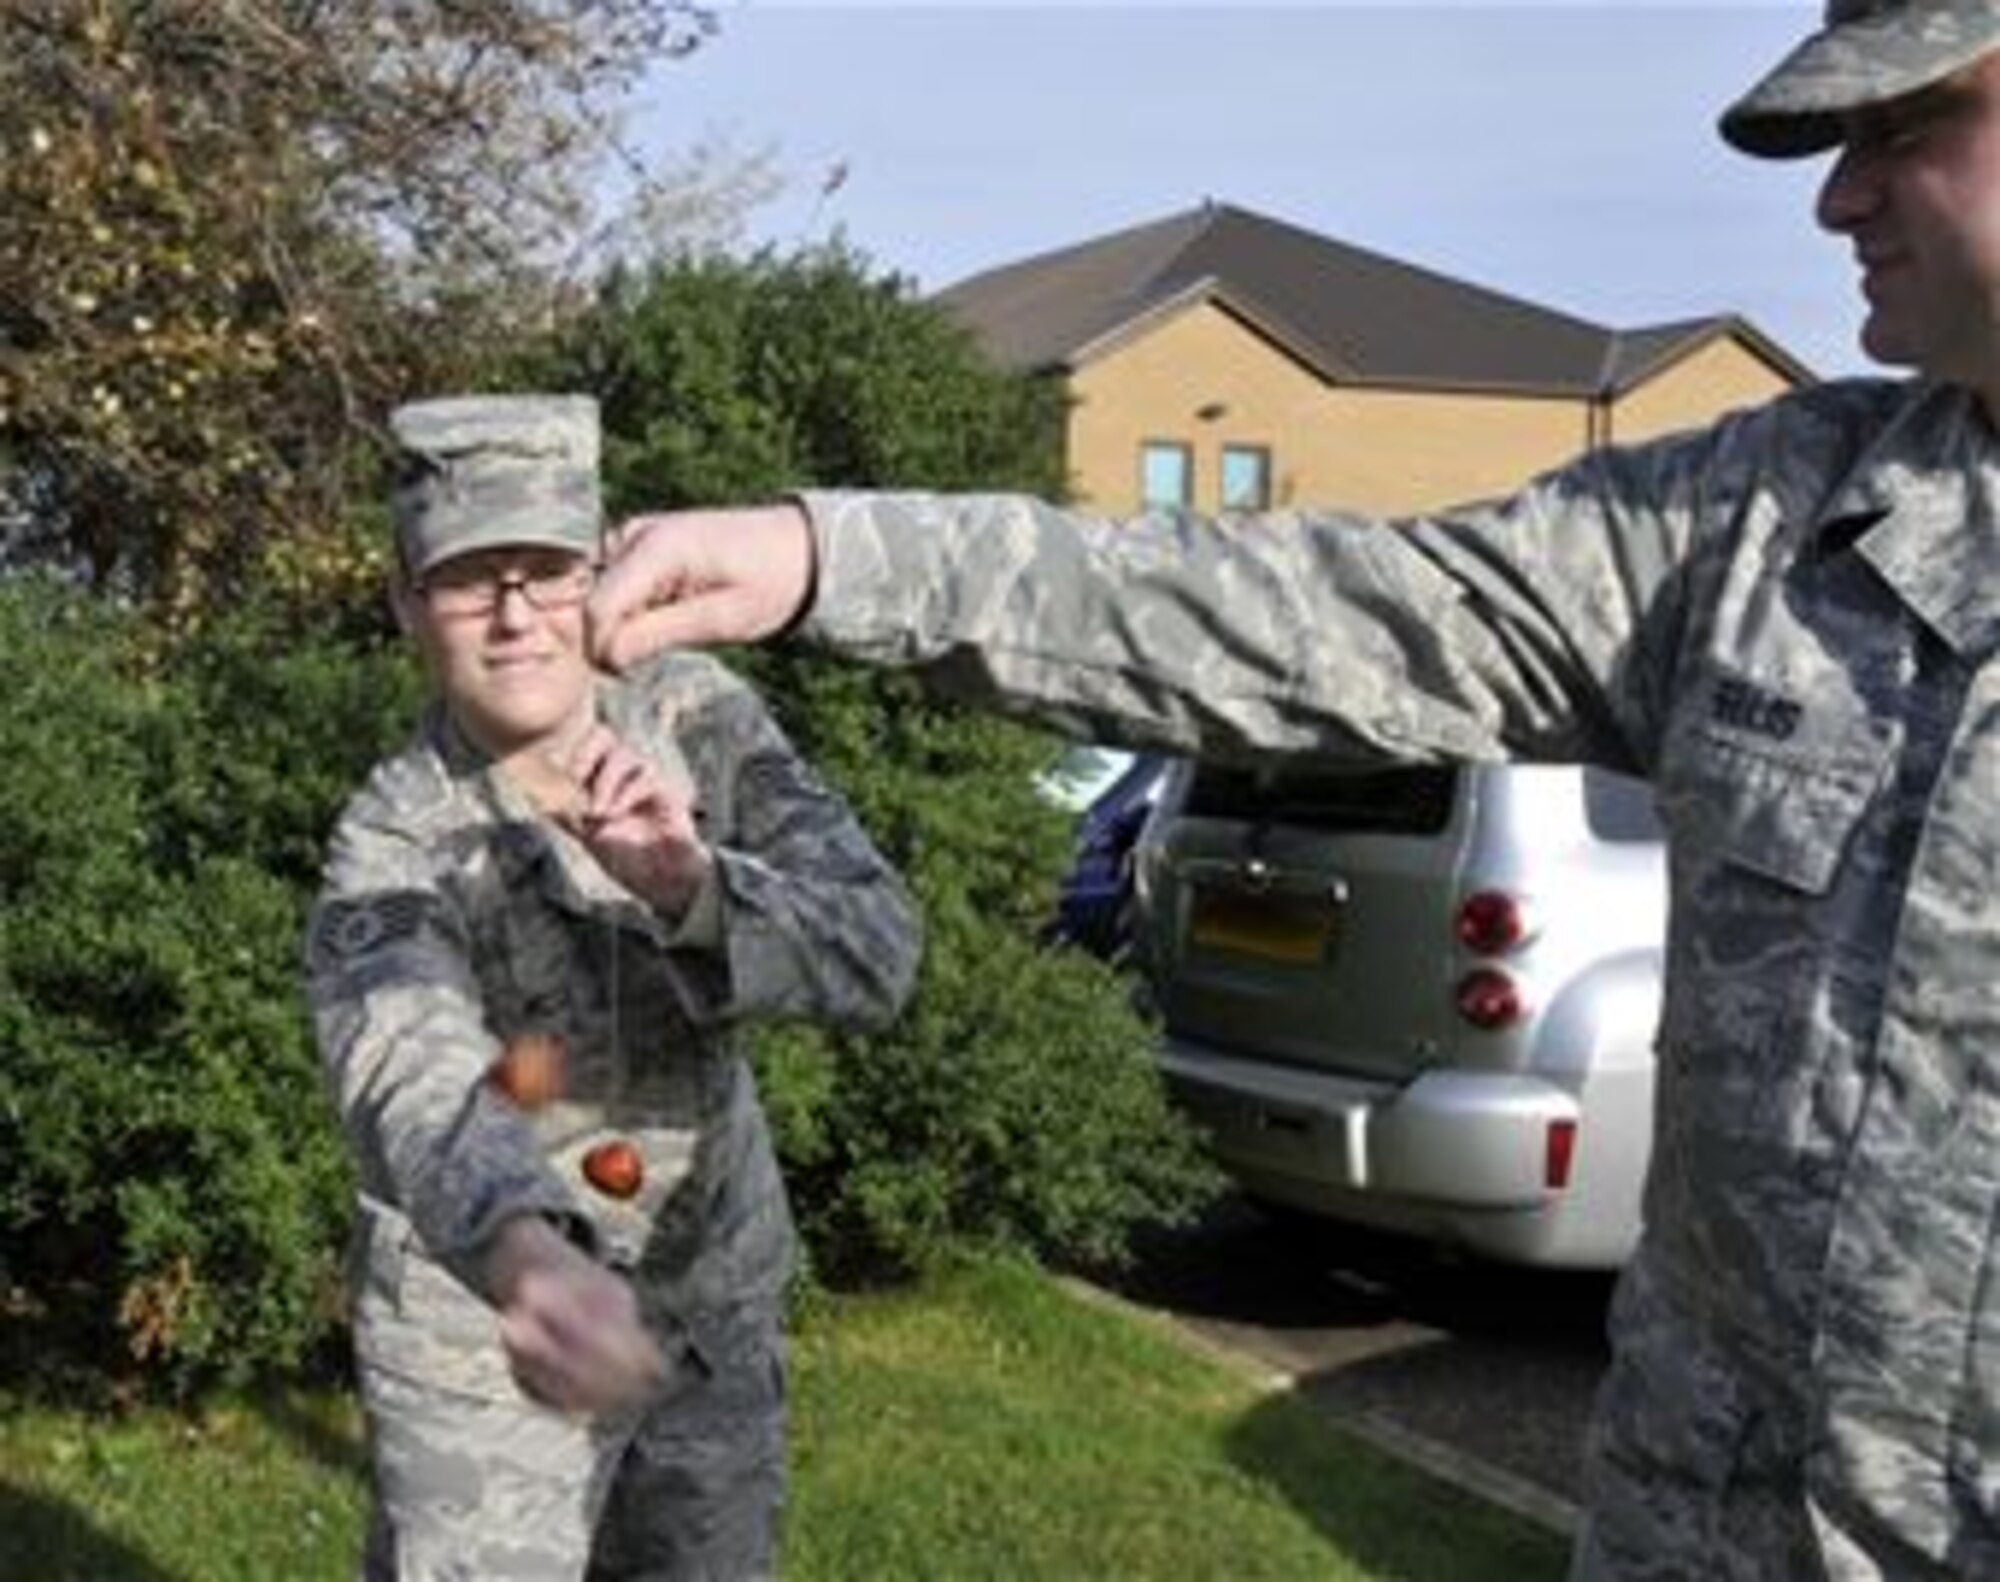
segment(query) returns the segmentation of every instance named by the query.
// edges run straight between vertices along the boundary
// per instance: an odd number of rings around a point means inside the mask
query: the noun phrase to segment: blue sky
[[[721,35],[690,59],[659,71],[633,128],[645,147],[669,152],[705,141],[771,151],[789,184],[751,216],[750,239],[786,245],[841,232],[876,264],[935,289],[984,268],[1187,209],[1211,197],[1596,321],[1625,328],[1720,312],[1740,312],[1823,374],[1863,369],[1854,341],[1859,301],[1845,244],[1815,229],[1810,205],[1825,162],[1768,164],[1731,153],[1713,132],[1716,113],[1811,28],[1821,8],[1808,0],[1552,3],[1178,5],[1167,0],[1098,0],[1097,4],[720,0]],[[836,166],[847,173],[835,191],[821,191]]]

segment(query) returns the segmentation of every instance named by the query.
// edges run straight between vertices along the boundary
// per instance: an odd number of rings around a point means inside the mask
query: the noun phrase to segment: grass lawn
[[[1301,1402],[1275,1394],[1147,1321],[1081,1298],[1035,1272],[1004,1265],[972,1268],[904,1293],[824,1300],[799,1324],[794,1345],[794,1485],[786,1539],[785,1582],[1189,1582],[1290,1582],[1557,1582],[1564,1565],[1557,1540],[1346,1440]],[[192,1416],[146,1412],[111,1421],[11,1403],[0,1423],[0,1578],[42,1582],[347,1582],[364,1509],[358,1421],[339,1392],[298,1390],[216,1405]]]

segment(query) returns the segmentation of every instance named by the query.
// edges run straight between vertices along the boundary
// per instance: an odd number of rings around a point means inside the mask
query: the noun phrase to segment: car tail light
[[[1515,897],[1501,891],[1488,890],[1474,893],[1463,900],[1454,916],[1454,933],[1460,944],[1479,955],[1501,956],[1521,944],[1527,936],[1527,922],[1522,906]]]
[[[1549,1121],[1546,1133],[1544,1175],[1545,1186],[1551,1190],[1561,1190],[1567,1187],[1570,1177],[1577,1135],[1577,1122],[1571,1119]]]
[[[1525,1005],[1519,987],[1507,973],[1494,968],[1479,968],[1465,975],[1459,982],[1454,993],[1454,1002],[1459,1015],[1474,1027],[1489,1031],[1504,1028],[1520,1020],[1525,1013]]]

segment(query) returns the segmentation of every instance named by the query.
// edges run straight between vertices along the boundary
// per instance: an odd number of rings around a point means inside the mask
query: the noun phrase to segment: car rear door
[[[1452,916],[1466,818],[1463,772],[1447,767],[1275,775],[1203,764],[1177,766],[1149,841],[1141,920],[1147,974],[1168,1034],[1180,1048],[1207,1046],[1221,1053],[1394,1081],[1432,1064],[1451,1035]]]

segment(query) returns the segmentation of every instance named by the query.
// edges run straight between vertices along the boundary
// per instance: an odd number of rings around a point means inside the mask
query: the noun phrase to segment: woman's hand
[[[487,1288],[501,1311],[501,1343],[517,1385],[532,1398],[558,1411],[595,1414],[642,1405],[664,1380],[668,1369],[657,1345],[640,1320],[636,1296],[629,1281],[589,1258],[537,1215],[511,1219],[497,1236],[486,1263]]]
[[[714,861],[698,827],[699,814],[689,790],[670,784],[654,765],[603,724],[595,724],[566,754],[559,767],[576,791],[552,816],[591,853],[612,877],[670,919],[680,917],[705,882]]]

